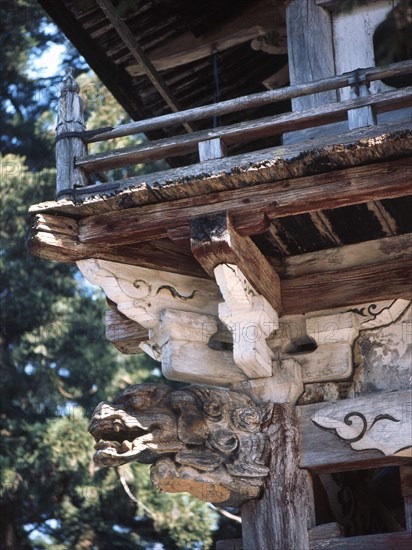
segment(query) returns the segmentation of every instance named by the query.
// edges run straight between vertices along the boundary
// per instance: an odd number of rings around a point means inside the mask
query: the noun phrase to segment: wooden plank
[[[141,47],[133,34],[125,22],[121,19],[119,14],[110,0],[95,0],[117,33],[119,37],[128,49],[135,60],[139,64],[143,67],[146,74],[166,103],[174,112],[181,111],[182,107],[172,92],[157,71]],[[182,124],[188,132],[194,131],[189,123]]]
[[[293,549],[305,550],[309,548],[309,538],[308,529],[315,525],[315,516],[311,478],[309,473],[299,467],[298,462],[299,453],[296,408],[288,404],[275,404],[272,420],[267,430],[270,439],[271,451],[270,473],[265,483],[265,490],[262,498],[258,500],[253,500],[243,505],[241,510],[242,516],[243,546],[246,550]]]
[[[300,466],[315,472],[333,472],[406,464],[410,460],[412,448],[410,411],[412,396],[412,390],[385,393],[378,393],[357,398],[347,399],[331,403],[320,403],[298,407],[299,411],[300,451]]]
[[[227,211],[232,215],[241,215],[251,212],[263,212],[271,219],[329,208],[335,208],[385,198],[394,198],[411,193],[412,165],[409,158],[395,161],[362,166],[299,178],[293,178],[254,187],[231,190],[191,197],[159,204],[148,205],[119,212],[111,212],[86,218],[79,222],[79,240],[83,243],[104,243],[108,245],[122,244],[166,237],[168,229],[187,224],[196,217]]]
[[[279,314],[282,308],[280,293],[280,279],[276,272],[249,237],[243,237],[236,232],[230,219],[225,213],[215,216],[199,218],[193,221],[191,228],[191,246],[193,254],[208,274],[213,276],[215,267],[220,264],[233,264],[237,265],[254,289],[265,298]]]
[[[211,56],[213,52],[219,52],[231,47],[251,41],[256,37],[264,35],[275,30],[276,22],[284,23],[281,19],[281,10],[268,0],[259,0],[252,5],[234,13],[232,18],[227,22],[219,26],[216,31],[196,36],[190,31],[184,32],[175,38],[167,40],[165,44],[150,51],[146,54],[157,71],[161,71],[182,65]],[[125,69],[133,76],[144,74],[144,70],[140,65],[132,64]],[[280,53],[287,53],[286,47]]]
[[[78,232],[78,222],[73,219],[61,216],[44,215],[36,215],[28,243],[28,248],[31,253],[47,260],[61,262],[73,263],[80,260],[91,258],[113,261],[133,265],[207,278],[207,275],[198,263],[193,258],[190,251],[184,252],[171,242],[167,240],[141,244],[137,246],[121,246],[91,245],[80,243],[77,238]]]
[[[148,330],[120,313],[115,306],[107,310],[105,318],[106,334],[106,339],[110,342],[122,353],[127,355],[134,354],[143,353],[143,350],[139,346],[142,341],[148,340],[149,336]]]
[[[389,533],[352,537],[334,538],[327,540],[321,540],[314,542],[310,545],[310,550],[371,550],[390,550],[394,549],[399,550],[410,550],[412,541],[412,537],[411,533],[397,532],[395,533]]]
[[[334,538],[338,538],[343,536],[344,532],[342,526],[335,522],[326,524],[318,525],[314,527],[309,530],[309,539],[311,543],[316,541]]]
[[[166,138],[136,146],[116,149],[98,154],[82,156],[76,159],[75,165],[90,172],[111,169],[131,164],[187,154],[196,150],[198,143],[202,141],[220,138],[228,145],[275,135],[281,133],[330,123],[346,119],[348,111],[369,105],[377,109],[393,109],[412,105],[412,87],[402,89],[366,97],[361,97],[319,107],[309,110],[283,114],[212,129],[192,133],[188,135]]]
[[[412,259],[412,234],[407,234],[379,239],[333,248],[297,255],[291,256],[284,258],[284,270],[282,278],[288,279],[301,276],[338,270],[342,270],[357,267],[384,263],[390,261]]]
[[[335,74],[334,52],[332,34],[332,24],[330,14],[316,4],[314,0],[294,0],[286,7],[286,15],[290,80],[291,84],[313,81],[322,78],[329,77]],[[299,111],[318,108],[324,104],[336,102],[338,98],[335,90],[329,91],[291,100],[293,111]]]
[[[354,71],[342,75],[331,76],[327,78],[286,87],[276,90],[261,92],[191,109],[117,126],[107,131],[91,136],[86,136],[86,142],[91,143],[140,133],[185,122],[205,119],[213,116],[236,112],[249,108],[259,107],[276,102],[308,95],[347,86],[350,84],[350,78],[354,76]],[[386,67],[370,67],[366,69],[359,69],[358,74],[359,78],[371,81],[387,77],[408,74],[412,71],[412,61],[408,60],[392,64]]]
[[[412,259],[401,259],[382,263],[345,269],[336,269],[332,271],[301,276],[282,281],[282,300],[285,314],[302,314],[307,312],[338,307],[347,305],[388,299],[403,298],[407,300],[412,300]]]

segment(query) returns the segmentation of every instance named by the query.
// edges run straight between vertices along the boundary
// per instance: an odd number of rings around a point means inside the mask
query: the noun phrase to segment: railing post
[[[355,109],[353,109],[348,111],[348,124],[350,130],[361,127],[376,125],[377,122],[375,114],[371,105]],[[366,97],[370,95],[370,91],[368,86],[364,80],[361,83],[359,76],[358,71],[355,71],[355,76],[350,78],[350,99],[355,99],[359,97]]]
[[[79,94],[80,88],[73,76],[73,69],[69,66],[62,84],[58,110],[56,132],[56,193],[58,198],[62,191],[68,189],[72,189],[87,185],[87,177],[84,171],[75,167],[75,157],[87,155],[87,147],[82,138],[81,134],[85,129],[83,102]]]

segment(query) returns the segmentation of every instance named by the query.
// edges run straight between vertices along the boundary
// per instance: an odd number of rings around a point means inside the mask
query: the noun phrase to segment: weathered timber
[[[67,198],[31,206],[30,213],[50,213],[68,215],[78,218],[166,201],[170,201],[243,188],[248,188],[281,181],[333,170],[341,170],[363,164],[375,164],[377,156],[382,163],[389,159],[405,157],[412,152],[411,121],[400,123],[381,124],[377,127],[368,127],[344,132],[338,136],[324,135],[316,139],[210,161],[176,169],[172,169],[116,181],[111,184],[89,186],[68,193]]]
[[[221,158],[226,156],[226,149],[225,145],[220,138],[214,138],[214,139],[203,141],[198,143],[199,158],[200,162],[203,162],[209,160]]]
[[[151,463],[151,480],[156,488],[168,492],[188,492],[202,500],[230,506],[237,506],[260,495],[264,479],[269,473],[268,463],[270,449],[269,436],[261,430],[271,417],[272,405],[255,405],[251,399],[237,392],[194,385],[175,390],[163,384],[139,384],[127,389],[115,399],[113,404],[100,403],[94,412],[89,427],[90,432],[97,442],[94,460],[100,466],[117,466],[135,461]]]
[[[412,259],[412,234],[405,234],[380,239],[313,252],[291,256],[284,258],[284,270],[281,278],[288,279],[301,276],[337,270],[343,270],[351,268],[384,263],[390,261]]]
[[[219,303],[219,318],[233,335],[233,357],[236,364],[249,378],[271,377],[272,373],[272,352],[268,345],[266,340],[274,330],[278,328],[278,314],[264,297],[260,295],[251,285],[248,279],[237,265],[224,263],[216,266],[214,270],[215,277],[225,302]],[[276,288],[273,292],[276,296]]]
[[[311,544],[316,541],[334,538],[338,538],[343,536],[344,532],[342,526],[335,522],[331,523],[318,525],[314,527],[309,530],[309,538]]]
[[[298,463],[299,449],[299,432],[296,415],[296,408],[288,404],[275,404],[272,419],[266,433],[269,437],[271,449],[270,473],[265,482],[264,494],[261,499],[244,504],[242,508],[242,518],[243,546],[245,550],[261,550],[265,549],[288,550],[294,549],[305,550],[309,549],[309,535],[308,530],[315,525],[315,518],[311,476],[308,472],[300,468]]]
[[[178,112],[118,126],[110,130],[91,136],[86,136],[86,142],[89,143],[136,134],[180,123],[208,118],[214,115],[220,115],[240,111],[244,109],[263,106],[278,101],[282,101],[338,88],[350,85],[350,78],[356,73],[352,72],[334,77],[329,74],[327,78],[290,86],[280,89],[243,96],[209,105],[186,110],[182,112]],[[393,64],[383,68],[379,67],[373,67],[358,70],[359,78],[369,81],[409,73],[412,69],[412,62],[408,60]]]
[[[182,250],[172,242],[168,240],[164,240],[148,242],[135,246],[130,245],[122,246],[89,245],[80,243],[77,238],[78,232],[78,222],[72,218],[43,214],[36,215],[28,243],[28,247],[31,253],[45,259],[52,261],[71,263],[90,258],[113,261],[126,264],[158,269],[178,273],[207,278],[207,275],[198,263],[193,258],[191,254]]]
[[[331,15],[317,5],[314,0],[294,0],[286,7],[286,15],[290,80],[291,84],[296,84],[313,81],[329,77],[335,74],[334,51],[333,44]],[[333,103],[337,101],[336,89],[304,97],[292,99],[292,105],[293,111],[300,111],[308,109],[315,109],[327,103]]]
[[[71,67],[69,68],[61,88],[61,95],[59,101],[58,113],[56,131],[57,135],[56,148],[56,189],[57,193],[64,189],[86,186],[88,182],[87,176],[82,169],[75,166],[74,158],[84,156],[87,152],[86,145],[83,140],[81,134],[85,130],[84,111],[84,107],[81,98],[79,94],[80,88],[73,76]]]
[[[405,518],[406,530],[408,531],[412,531],[412,466],[410,465],[400,466],[401,493],[404,499]]]
[[[412,86],[391,92],[353,99],[326,105],[309,110],[283,114],[236,124],[229,126],[206,130],[172,138],[166,138],[136,146],[116,149],[106,152],[76,158],[76,166],[90,172],[111,169],[140,162],[146,162],[163,158],[182,155],[195,151],[199,142],[220,138],[228,145],[261,138],[282,133],[321,125],[346,119],[348,111],[369,105],[377,109],[394,109],[408,106],[412,104]]]
[[[113,344],[121,353],[128,355],[132,354],[143,353],[143,351],[140,347],[140,343],[149,339],[148,330],[143,327],[136,322],[131,320],[119,312],[115,306],[106,311],[105,321],[106,331],[105,335],[107,340]]]
[[[411,193],[412,164],[408,158],[394,162],[384,162],[371,165],[361,166],[309,176],[260,185],[257,192],[257,187],[233,190],[177,200],[166,203],[149,205],[121,212],[112,212],[86,218],[80,221],[79,238],[80,242],[89,243],[123,244],[167,236],[167,229],[186,224],[193,218],[228,211],[231,215],[264,212],[270,219],[320,210],[327,208],[331,209],[378,199],[397,197]]]
[[[166,103],[175,112],[183,110],[172,92],[159,74],[127,25],[121,18],[118,12],[110,0],[95,0],[135,60],[143,67],[146,74]],[[194,129],[187,123],[182,124],[189,133]]]
[[[282,281],[282,301],[285,313],[296,314],[360,303],[389,299],[402,298],[408,300],[412,299],[412,259],[399,259],[376,264],[344,269],[336,269],[329,271],[300,276]]]
[[[213,275],[215,267],[221,264],[236,264],[254,289],[266,299],[278,313],[282,310],[280,291],[280,279],[276,272],[249,237],[243,237],[236,232],[228,215],[221,214],[216,216],[200,218],[193,221],[191,228],[191,245],[193,254],[208,274]]]
[[[401,550],[411,550],[412,535],[410,533],[396,532],[394,533],[389,533],[352,537],[332,538],[328,540],[321,540],[311,543],[310,550],[369,550],[373,548],[373,550],[390,550],[394,549]]]
[[[319,472],[335,472],[378,467],[386,465],[401,465],[409,462],[412,452],[411,425],[412,419],[409,413],[412,396],[412,390],[407,390],[389,393],[381,393],[329,403],[320,403],[298,407],[299,412],[300,450],[300,467]]]
[[[251,6],[246,6],[239,14],[235,13],[233,18],[223,24],[214,32],[196,36],[190,31],[184,32],[175,38],[167,40],[165,44],[148,52],[148,57],[156,69],[160,71],[180,66],[210,56],[213,52],[222,51],[226,49],[249,41],[273,31],[275,22],[281,18],[281,9],[277,9],[275,5],[268,0],[260,0]],[[133,76],[138,76],[145,73],[141,65],[132,64],[125,69]],[[286,45],[280,53],[287,54]]]

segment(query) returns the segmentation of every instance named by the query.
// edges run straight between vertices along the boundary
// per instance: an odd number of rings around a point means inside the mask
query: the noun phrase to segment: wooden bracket
[[[218,330],[218,323],[216,317],[197,313],[167,309],[161,313],[159,325],[149,331],[149,340],[141,344],[142,349],[155,359],[161,361],[163,374],[167,379],[227,387],[246,379],[246,376],[234,361],[232,351],[214,350],[208,346],[209,340]]]
[[[239,267],[233,264],[220,264],[214,269],[216,280],[225,301],[219,304],[219,317],[233,335],[233,355],[236,365],[250,378],[270,377],[272,373],[272,352],[266,341],[272,332],[278,328],[278,317],[277,313],[263,296],[258,295],[242,272]]]
[[[262,295],[276,312],[280,314],[282,309],[280,280],[277,273],[250,238],[238,234],[234,228],[232,221],[226,213],[201,217],[194,220],[191,225],[191,245],[193,254],[208,274],[213,276],[215,267],[221,264],[233,264],[239,267],[242,273],[256,293]]]

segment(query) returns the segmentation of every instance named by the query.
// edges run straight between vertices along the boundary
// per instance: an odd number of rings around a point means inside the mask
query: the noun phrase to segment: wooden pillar
[[[332,23],[330,13],[316,4],[315,0],[294,0],[287,6],[286,13],[290,80],[291,85],[314,81],[319,79],[333,76],[335,72],[334,53],[332,31]],[[337,102],[336,89],[293,99],[292,106],[293,111],[313,109],[320,107],[327,103]]]
[[[264,494],[261,499],[250,501],[243,505],[242,512],[243,546],[244,550],[304,550],[309,549],[309,535],[308,530],[315,525],[314,503],[311,478],[309,472],[298,467],[299,457],[299,433],[297,425],[297,412],[295,406],[288,404],[275,404],[272,421],[267,431],[270,438],[271,451],[270,472],[265,484]]]
[[[56,140],[56,193],[57,195],[66,189],[72,189],[87,185],[87,176],[80,168],[76,168],[75,163],[75,157],[87,155],[87,148],[85,143],[82,139],[81,134],[85,129],[84,114],[83,104],[79,93],[80,89],[72,74],[73,69],[68,67],[66,76],[62,84],[58,112],[56,131],[57,135]]]
[[[286,15],[290,84],[292,85],[310,82],[335,75],[334,51],[331,14],[324,8],[317,5],[316,0],[291,0],[286,9]],[[292,99],[292,111],[310,110],[321,107],[328,103],[333,103],[338,100],[336,89]],[[347,124],[343,122],[284,134],[283,139],[284,144],[332,133],[338,133],[347,129]]]

